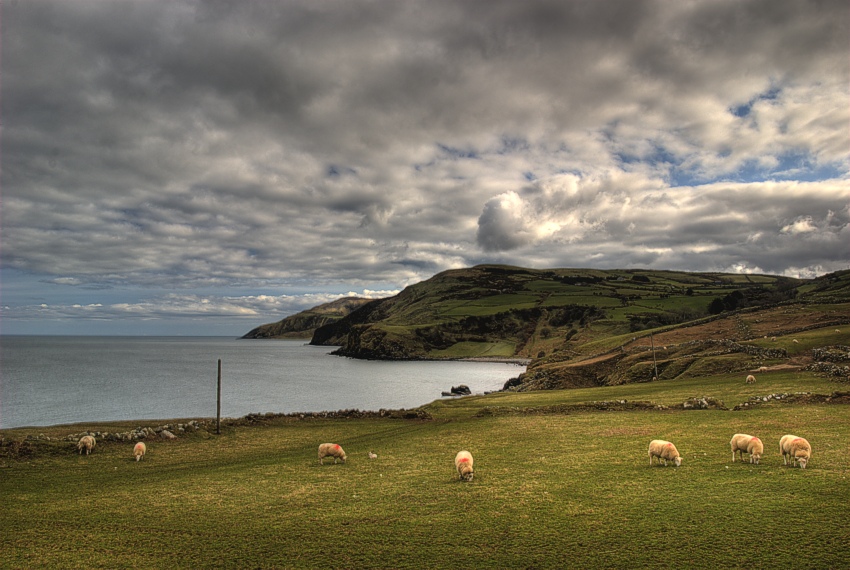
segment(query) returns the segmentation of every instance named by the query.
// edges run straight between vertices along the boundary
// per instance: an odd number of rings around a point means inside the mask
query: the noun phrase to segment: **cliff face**
[[[288,317],[278,322],[262,325],[245,334],[242,338],[247,339],[310,339],[318,328],[335,322],[371,301],[370,299],[347,297],[325,304],[321,305]]]

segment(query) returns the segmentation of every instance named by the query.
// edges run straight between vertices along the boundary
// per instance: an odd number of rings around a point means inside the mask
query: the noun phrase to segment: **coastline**
[[[531,358],[507,357],[469,357],[460,359],[458,360],[464,361],[488,363],[495,363],[514,364],[520,366],[528,366],[532,360]]]
[[[413,408],[435,401],[450,384],[466,383],[476,393],[501,389],[506,381],[522,372],[523,368],[489,359],[465,362],[442,360],[393,362],[329,357],[330,347],[309,346],[300,341],[252,342],[221,338],[134,337],[108,340],[88,337],[46,338],[30,337],[3,343],[3,399],[0,403],[0,430],[70,424],[121,421],[136,423],[176,418],[202,418],[216,415],[216,360],[222,360],[221,416],[238,418],[256,412],[317,412],[348,409],[371,410]]]

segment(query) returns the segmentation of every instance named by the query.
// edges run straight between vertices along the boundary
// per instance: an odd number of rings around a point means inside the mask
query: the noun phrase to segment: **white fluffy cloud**
[[[617,173],[605,178],[578,179],[573,175],[564,175],[529,185],[522,193],[514,192],[497,196],[488,202],[479,221],[479,243],[486,249],[505,251],[517,250],[513,258],[517,260],[531,250],[548,250],[548,266],[576,265],[589,260],[600,266],[620,267],[625,256],[633,255],[642,258],[640,265],[659,268],[688,266],[688,259],[708,258],[702,269],[727,270],[742,267],[780,274],[813,274],[814,270],[799,269],[829,266],[832,251],[839,257],[847,251],[846,238],[850,233],[850,181],[732,183],[720,182],[698,186],[671,187],[659,180],[654,181],[632,174]]]

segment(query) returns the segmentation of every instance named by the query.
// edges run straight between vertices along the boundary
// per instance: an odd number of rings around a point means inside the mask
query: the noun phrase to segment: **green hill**
[[[261,339],[265,338],[282,339],[290,338],[295,339],[311,338],[316,329],[322,326],[335,321],[347,315],[370,301],[370,299],[351,297],[345,297],[290,316],[278,322],[262,325],[245,334],[242,338],[247,339]]]
[[[827,330],[850,323],[850,271],[838,272],[808,281],[777,276],[638,270],[533,269],[505,266],[485,265],[443,272],[409,287],[394,297],[372,301],[343,317],[317,329],[310,343],[342,347],[335,353],[362,359],[524,358],[529,362],[528,370],[512,387],[518,390],[588,386],[635,382],[713,371],[744,371],[761,366],[804,365],[791,337],[804,331]],[[840,344],[850,342],[849,331],[825,334],[816,344]],[[766,343],[763,337],[778,338]]]

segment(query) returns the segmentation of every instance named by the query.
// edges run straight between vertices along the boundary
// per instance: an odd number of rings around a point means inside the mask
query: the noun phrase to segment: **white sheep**
[[[743,454],[746,453],[750,455],[750,463],[759,464],[761,456],[763,455],[764,447],[760,439],[757,437],[746,434],[735,434],[730,441],[732,456],[732,461],[735,462],[736,456],[736,451],[739,455],[742,462],[743,460]]]
[[[82,454],[84,448],[88,456],[96,444],[96,441],[94,437],[90,435],[84,435],[79,441],[77,445],[80,454]]]
[[[754,375],[751,374],[746,377],[746,384],[752,384],[756,383],[756,379]]]
[[[461,481],[472,481],[474,473],[473,466],[474,461],[470,452],[464,450],[459,452],[458,453],[455,458],[455,465]]]
[[[784,435],[780,440],[780,451],[783,456],[784,465],[788,465],[789,458],[792,464],[799,464],[800,468],[805,469],[811,457],[812,451],[811,446],[806,439],[792,435]]]
[[[374,452],[370,451],[368,453],[368,458],[371,459],[376,459],[378,456]]]
[[[323,458],[330,456],[334,458],[334,464],[336,464],[339,458],[344,464],[346,461],[346,455],[343,449],[339,444],[331,443],[324,443],[319,445],[318,450],[318,457],[319,463],[323,465]]]
[[[652,440],[649,445],[648,456],[649,454],[650,465],[652,465],[653,457],[659,457],[659,462],[663,461],[665,466],[667,465],[667,460],[672,460],[677,467],[681,465],[682,459],[674,444],[668,441],[662,440]]]
[[[144,442],[137,442],[134,447],[133,451],[135,458],[137,462],[145,456],[146,450],[146,446]]]

